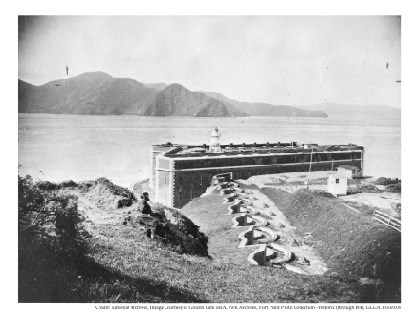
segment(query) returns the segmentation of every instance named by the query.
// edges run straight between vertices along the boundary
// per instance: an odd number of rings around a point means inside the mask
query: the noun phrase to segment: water
[[[313,118],[252,117],[246,118],[207,118],[173,117],[111,116],[52,115],[40,114],[19,114],[19,172],[22,176],[28,173],[38,179],[46,179],[52,181],[95,179],[99,177],[107,177],[115,183],[126,187],[135,181],[148,177],[150,173],[150,145],[167,142],[191,144],[208,143],[211,130],[217,126],[222,134],[221,143],[241,143],[288,142],[292,140],[303,143],[336,144],[354,143],[365,147],[364,175],[394,177],[401,177],[401,119],[370,118],[362,119],[351,116],[348,120],[343,117]]]

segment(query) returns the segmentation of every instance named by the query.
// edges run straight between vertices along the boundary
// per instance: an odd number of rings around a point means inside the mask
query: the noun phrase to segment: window
[[[339,184],[339,179],[336,179],[336,184]]]

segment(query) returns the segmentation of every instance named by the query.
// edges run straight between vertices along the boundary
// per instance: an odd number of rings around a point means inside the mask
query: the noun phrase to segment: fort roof
[[[168,144],[154,145],[152,147],[172,147],[165,154],[166,157],[173,158],[195,158],[199,157],[225,158],[228,156],[240,157],[238,156],[255,156],[292,153],[292,154],[299,153],[324,152],[336,152],[356,150],[363,150],[363,147],[352,144],[344,145],[323,145],[313,144],[297,145],[297,143],[279,143],[256,143],[248,144],[244,143],[240,144],[236,144],[220,145],[222,151],[219,153],[215,153],[209,152],[206,144],[200,145],[185,145],[166,143]]]

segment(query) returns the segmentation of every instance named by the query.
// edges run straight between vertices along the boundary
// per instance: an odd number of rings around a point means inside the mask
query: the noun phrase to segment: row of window
[[[175,168],[179,169],[205,168],[252,165],[268,165],[279,164],[302,163],[309,163],[311,155],[309,154],[295,154],[291,155],[268,156],[254,157],[223,158],[218,158],[183,160],[175,160]],[[362,152],[347,152],[345,153],[316,153],[312,155],[312,162],[327,162],[340,160],[357,159],[362,159]]]

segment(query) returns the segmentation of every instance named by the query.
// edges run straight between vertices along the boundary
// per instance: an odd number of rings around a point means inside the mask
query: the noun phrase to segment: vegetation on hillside
[[[300,190],[292,194],[283,191],[267,188],[260,190],[267,195],[281,210],[290,220],[300,233],[310,232],[312,239],[308,242],[316,247],[328,264],[332,273],[351,278],[379,280],[379,284],[368,286],[362,297],[362,301],[371,302],[400,302],[401,274],[401,236],[399,232],[373,221],[371,217],[357,214],[334,199],[325,197],[307,190]]]
[[[324,215],[328,232],[333,238],[328,237],[317,225],[310,230],[324,244],[317,247],[333,270],[326,276],[302,276],[282,269],[252,266],[246,261],[246,254],[250,250],[238,250],[237,231],[230,231],[231,222],[222,196],[215,194],[197,199],[186,206],[186,216],[176,210],[153,204],[154,212],[164,226],[159,228],[155,239],[148,239],[144,228],[132,220],[126,225],[122,224],[125,216],[139,216],[139,201],[134,201],[132,205],[119,208],[117,201],[129,194],[128,190],[114,185],[106,179],[77,183],[68,181],[60,184],[37,182],[28,177],[18,177],[19,185],[19,302],[150,302],[198,303],[205,302],[245,302],[332,302],[389,301],[397,290],[385,295],[385,288],[397,286],[384,279],[384,284],[366,287],[359,284],[358,277],[380,278],[397,273],[385,270],[387,261],[394,259],[396,249],[377,248],[375,244],[393,245],[394,235],[377,235],[377,230],[368,232],[373,235],[369,243],[363,244],[363,229],[358,228],[350,241],[342,240],[349,226],[342,221],[337,227]],[[338,211],[337,207],[320,201],[325,197],[294,199],[281,194],[276,202],[297,226],[300,231],[305,230],[309,224],[302,224],[300,218],[316,218],[314,211],[301,203],[309,203],[320,214],[330,213]],[[376,250],[387,260],[376,259],[377,268],[371,261]],[[198,224],[208,229],[206,237],[199,229]],[[365,257],[353,253],[359,251],[369,256]],[[208,238],[211,249],[207,257]],[[338,232],[340,238],[332,241]],[[352,250],[337,250],[348,247]],[[380,241],[381,236],[386,242]]]
[[[18,220],[18,232],[19,246],[18,250],[19,302],[194,302],[199,300],[190,293],[171,286],[167,283],[147,277],[137,276],[133,277],[125,273],[124,268],[105,263],[112,248],[105,245],[108,251],[105,255],[98,253],[101,249],[90,234],[85,229],[85,220],[78,210],[79,198],[76,191],[69,191],[75,187],[67,182],[58,184],[47,182],[34,182],[30,176],[23,177],[18,176],[18,199],[19,203]],[[139,233],[137,229],[130,227],[123,227],[120,222],[119,227],[120,231],[118,239],[124,241],[123,248],[128,250],[128,241]],[[151,241],[153,245],[148,245],[147,252],[152,253],[151,249],[157,250],[163,245],[156,241]],[[147,260],[144,258],[124,259],[138,266]],[[81,183],[78,187],[82,189],[92,187],[92,183]],[[122,234],[122,230],[128,232],[128,239]],[[105,228],[114,230],[114,226],[105,226]],[[140,235],[137,240],[144,239],[144,235]],[[107,182],[100,178],[99,183]]]
[[[19,302],[47,302],[66,301],[76,299],[68,285],[69,281],[76,281],[77,273],[77,266],[83,262],[87,248],[86,239],[87,235],[82,228],[82,220],[77,209],[77,199],[73,196],[44,190],[44,185],[37,185],[30,176],[23,177],[19,176],[18,181],[18,244],[19,266]]]
[[[176,247],[176,251],[189,254],[208,257],[208,239],[206,235],[200,231],[198,226],[195,225],[192,221],[176,210],[159,205],[154,210],[155,214],[153,215],[159,219],[155,232],[156,236],[162,238],[162,240],[168,244]]]

